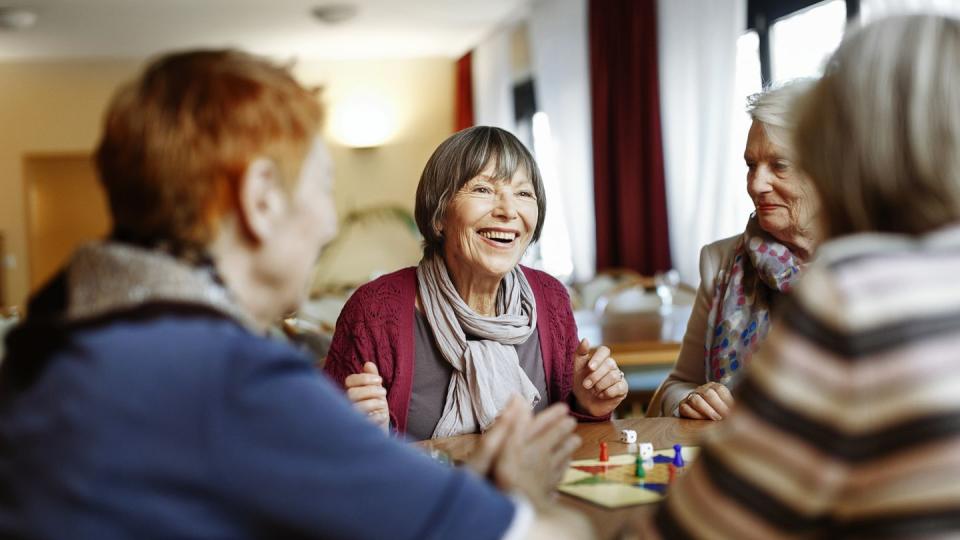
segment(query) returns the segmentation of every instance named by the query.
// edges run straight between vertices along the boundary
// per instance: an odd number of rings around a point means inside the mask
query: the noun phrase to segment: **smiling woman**
[[[416,220],[424,239],[424,256],[418,267],[402,270],[361,287],[346,305],[339,320],[325,368],[334,379],[340,381],[358,408],[378,423],[420,439],[458,435],[488,429],[512,395],[519,395],[534,410],[544,409],[549,403],[566,402],[581,419],[606,419],[627,393],[626,381],[606,347],[601,347],[591,354],[588,342],[579,341],[568,297],[562,284],[547,274],[518,265],[529,244],[538,240],[547,206],[543,183],[533,156],[513,134],[497,128],[479,126],[456,133],[439,146],[425,166],[416,195]]]
[[[782,295],[790,291],[813,252],[819,236],[817,228],[819,202],[810,180],[794,167],[791,137],[793,126],[791,107],[811,85],[811,81],[799,80],[751,97],[748,109],[753,122],[748,134],[744,155],[747,168],[747,190],[755,206],[744,233],[705,246],[700,253],[701,283],[676,365],[656,393],[648,410],[650,416],[673,415],[698,419],[720,420],[726,417],[733,402],[730,390],[760,343],[765,339],[770,323],[770,314]]]

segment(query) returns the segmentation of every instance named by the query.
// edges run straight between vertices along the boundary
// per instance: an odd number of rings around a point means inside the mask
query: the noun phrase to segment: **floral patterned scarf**
[[[705,341],[705,359],[706,381],[718,381],[730,387],[736,373],[747,363],[760,342],[765,338],[769,329],[769,312],[772,299],[779,293],[788,293],[800,276],[802,263],[788,248],[761,229],[754,213],[749,220],[745,231],[735,245],[731,266],[720,274],[715,285],[714,298],[708,317],[707,333]]]

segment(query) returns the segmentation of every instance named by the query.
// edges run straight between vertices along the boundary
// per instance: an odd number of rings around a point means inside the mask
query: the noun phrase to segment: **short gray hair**
[[[827,237],[870,231],[882,231],[921,234],[960,220],[960,39],[960,21],[940,16],[915,15],[887,18],[867,26],[847,37],[832,57],[823,78],[800,106],[799,123],[795,133],[798,165],[808,173],[820,194]]]
[[[418,227],[424,238],[424,250],[427,255],[442,252],[443,238],[440,229],[447,208],[454,196],[467,182],[481,173],[489,164],[493,164],[494,181],[512,178],[517,171],[523,170],[533,185],[539,212],[532,242],[538,241],[543,226],[546,210],[546,196],[541,174],[531,153],[514,135],[503,129],[487,126],[476,126],[455,133],[443,142],[430,157],[422,173],[416,193],[415,218]]]
[[[775,144],[791,154],[793,153],[792,132],[796,124],[794,110],[799,98],[806,94],[814,85],[815,80],[802,78],[790,81],[755,94],[748,98],[747,112],[753,120],[761,123],[768,138]]]

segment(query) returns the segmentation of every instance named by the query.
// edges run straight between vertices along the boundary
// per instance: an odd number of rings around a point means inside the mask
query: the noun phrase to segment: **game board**
[[[615,508],[656,502],[662,499],[669,484],[669,471],[674,454],[673,448],[654,451],[653,469],[646,469],[645,478],[635,477],[637,453],[611,455],[606,463],[596,459],[576,460],[571,463],[557,489],[561,492],[609,508]],[[700,448],[694,447],[682,447],[682,456],[687,466],[675,469],[675,476],[682,475],[697,455]]]

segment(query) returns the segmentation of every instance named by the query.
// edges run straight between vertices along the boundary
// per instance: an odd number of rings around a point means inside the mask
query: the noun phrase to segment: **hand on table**
[[[573,433],[577,422],[568,415],[568,407],[563,404],[555,404],[535,416],[531,412],[528,404],[518,397],[513,397],[502,411],[494,425],[484,433],[477,449],[467,460],[467,465],[478,474],[488,477],[502,490],[522,492],[538,509],[544,507],[557,483],[561,480],[574,451],[580,446],[580,438]]]
[[[591,356],[590,351],[590,345],[587,339],[582,339],[574,355],[574,369],[573,392],[577,402],[584,411],[593,416],[604,416],[612,412],[627,395],[629,389],[623,373],[619,368],[616,362],[610,355],[610,350],[604,346],[600,346]]]
[[[687,418],[718,421],[727,417],[734,402],[732,395],[727,387],[717,382],[709,382],[696,388],[681,401],[678,408],[679,417]]]
[[[347,396],[357,409],[364,414],[373,422],[385,430],[389,428],[389,408],[386,396],[386,391],[382,384],[382,379],[375,364],[371,362],[366,362],[361,373],[349,375],[345,380],[345,384],[347,391]]]

